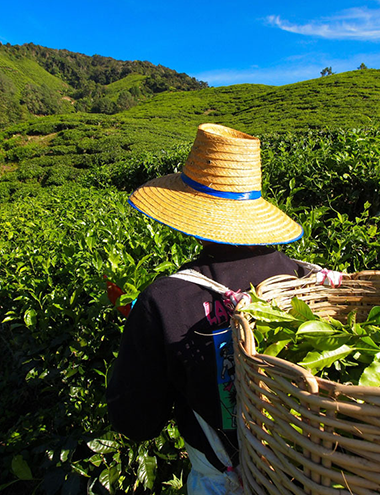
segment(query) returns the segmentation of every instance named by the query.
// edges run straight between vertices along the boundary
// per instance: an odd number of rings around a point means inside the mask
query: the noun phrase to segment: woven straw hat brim
[[[180,174],[171,174],[150,181],[142,186],[133,193],[129,200],[132,206],[149,217],[174,229],[198,238],[224,244],[245,245],[269,245],[291,243],[303,236],[303,228],[278,208],[262,198],[251,200],[237,200],[214,197],[194,190],[183,182]]]

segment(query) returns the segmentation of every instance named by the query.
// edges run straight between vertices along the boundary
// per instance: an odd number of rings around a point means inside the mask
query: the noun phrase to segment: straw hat
[[[183,169],[182,173],[171,174],[151,180],[136,190],[129,199],[131,205],[146,215],[172,228],[200,239],[226,244],[243,245],[265,245],[290,243],[302,237],[303,229],[283,212],[261,197],[261,174],[260,143],[259,139],[246,134],[220,125],[210,124],[203,124],[199,126],[196,138]]]

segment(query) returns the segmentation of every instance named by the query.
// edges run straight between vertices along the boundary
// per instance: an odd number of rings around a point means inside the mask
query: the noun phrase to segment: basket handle
[[[246,318],[242,314],[235,311],[231,318],[231,320],[236,330],[238,342],[241,343],[244,348],[246,353],[251,356],[257,354],[256,349],[253,333]]]

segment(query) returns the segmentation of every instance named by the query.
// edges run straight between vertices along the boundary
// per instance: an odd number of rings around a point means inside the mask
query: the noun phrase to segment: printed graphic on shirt
[[[234,383],[235,375],[235,368],[233,352],[233,344],[231,327],[213,332],[213,336],[217,365],[217,369],[218,385],[222,418],[223,429],[227,430],[236,429],[236,391]]]
[[[210,325],[219,325],[224,322],[228,322],[230,318],[230,315],[227,310],[224,304],[221,301],[217,300],[213,303],[205,302],[203,304],[205,315]]]

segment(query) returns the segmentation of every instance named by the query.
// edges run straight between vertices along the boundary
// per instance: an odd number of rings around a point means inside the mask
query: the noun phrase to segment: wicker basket
[[[238,429],[242,471],[245,493],[251,495],[305,495],[367,495],[380,494],[380,388],[343,385],[315,377],[306,370],[285,360],[256,353],[251,326],[242,313],[236,312],[233,318],[235,345],[236,385],[238,396]],[[345,277],[341,286],[337,288],[316,285],[315,274],[305,280],[287,276],[274,277],[263,282],[257,289],[259,296],[267,300],[275,299],[280,308],[288,309],[292,296],[296,296],[309,304],[313,312],[344,320],[345,315],[353,309],[358,309],[358,320],[364,320],[372,307],[380,304],[380,272],[359,272]]]

